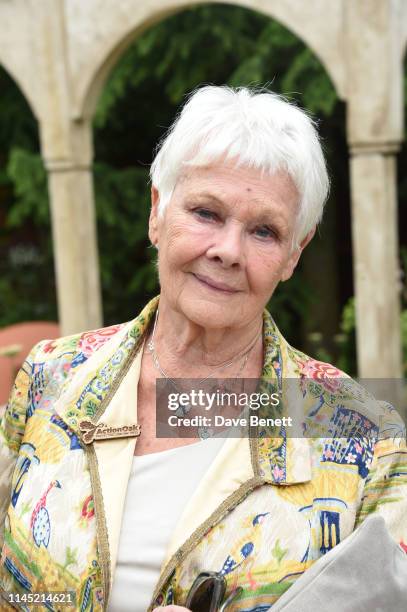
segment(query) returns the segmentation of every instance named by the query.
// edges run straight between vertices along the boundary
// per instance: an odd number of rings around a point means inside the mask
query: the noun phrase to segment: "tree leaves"
[[[9,211],[6,220],[8,227],[20,227],[27,219],[35,224],[41,226],[48,226],[50,221],[48,196],[47,191],[47,180],[45,171],[42,160],[38,153],[33,153],[21,148],[16,147],[11,149],[7,168],[7,175],[14,185],[15,199],[14,204]]]

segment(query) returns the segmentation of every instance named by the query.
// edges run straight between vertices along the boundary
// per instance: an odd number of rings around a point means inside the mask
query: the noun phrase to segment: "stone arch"
[[[72,58],[77,76],[76,98],[73,113],[75,119],[90,118],[93,114],[101,91],[108,75],[120,56],[136,37],[146,29],[165,18],[180,11],[203,3],[198,0],[154,0],[140,4],[137,0],[122,0],[120,18],[115,8],[112,12],[112,21],[106,36],[94,36],[90,47],[85,50],[86,40],[79,37],[75,52],[77,57]],[[337,61],[342,43],[342,2],[337,3],[335,7],[331,7],[336,13],[320,28],[315,27],[323,9],[324,0],[317,0],[301,8],[291,0],[282,0],[276,3],[271,0],[226,0],[227,4],[243,7],[260,12],[277,20],[295,34],[312,50],[326,70],[340,98],[345,99],[345,72],[343,63]],[[99,0],[92,0],[87,3],[88,11],[82,10],[82,19],[90,19],[93,14],[91,4],[96,5]],[[218,0],[206,0],[207,4],[217,4]],[[86,56],[86,63],[81,61]]]
[[[0,2],[0,20],[1,26],[0,49],[0,64],[16,84],[28,103],[34,116],[38,120],[40,116],[40,103],[38,87],[32,77],[34,70],[38,71],[36,56],[31,46],[32,40],[31,36],[34,29],[31,17],[31,6],[24,0],[15,0],[11,2]]]

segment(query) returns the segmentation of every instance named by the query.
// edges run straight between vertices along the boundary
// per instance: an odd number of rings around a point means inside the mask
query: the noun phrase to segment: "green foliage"
[[[352,296],[345,305],[342,314],[340,326],[341,333],[338,337],[338,342],[340,349],[338,362],[338,367],[353,376],[357,376],[355,341],[356,320],[355,309],[355,300]],[[402,341],[403,363],[404,376],[407,376],[407,308],[404,308],[401,313],[400,320],[400,324]]]
[[[355,303],[354,297],[351,297],[346,303],[343,309],[340,324],[340,332],[337,336],[337,342],[339,349],[339,357],[337,361],[339,368],[351,375],[357,375],[356,354],[356,341],[355,334],[356,326]]]
[[[269,20],[258,13],[235,7],[217,5],[203,6],[182,12],[158,24],[147,31],[133,43],[116,67],[100,99],[94,123],[98,129],[111,122],[119,103],[125,100],[138,113],[143,95],[149,85],[148,102],[153,115],[162,112],[164,107],[169,105],[175,107],[182,102],[186,93],[203,83],[226,83],[233,72],[248,55],[255,53],[258,37]],[[154,104],[154,95],[157,99]]]
[[[355,313],[355,300],[352,296],[345,305],[342,313],[342,317],[340,327],[342,333],[348,335],[355,329],[355,322],[356,318]]]
[[[403,360],[404,375],[407,376],[407,309],[402,311],[401,318],[401,328],[402,340]]]
[[[42,160],[38,153],[34,153],[20,148],[11,148],[7,169],[7,174],[14,186],[14,191],[15,197],[14,204],[9,211],[6,221],[7,227],[14,228],[22,226],[27,221],[31,221],[34,225],[48,227],[50,222],[49,205],[47,192],[46,175]]]
[[[31,151],[38,151],[39,147],[38,141],[37,126],[29,106],[25,98],[21,94],[14,83],[5,71],[0,68],[0,144],[0,168],[4,168],[8,155],[12,148],[17,147]],[[5,177],[3,170],[3,180]]]
[[[53,254],[49,223],[49,207],[46,184],[46,177],[41,158],[38,153],[14,145],[10,151],[6,170],[3,173],[3,190],[0,194],[1,214],[3,221],[0,230],[0,327],[21,321],[34,320],[56,320],[57,316],[53,272]],[[6,197],[1,198],[3,192]]]
[[[336,93],[317,59],[307,47],[295,56],[289,69],[284,76],[282,84],[283,91],[288,91],[298,90],[303,92],[302,99],[302,104],[310,111],[316,114],[329,117],[333,112],[337,99]]]
[[[272,297],[267,305],[267,308],[275,320],[282,334],[291,338],[295,335],[294,331],[298,323],[299,316],[306,318],[313,304],[312,292],[299,270],[286,283],[281,283],[276,289]]]
[[[103,163],[97,163],[94,168],[96,191],[96,203],[99,233],[101,274],[104,294],[104,308],[105,320],[108,324],[119,321],[118,308],[125,318],[132,318],[145,304],[146,300],[159,292],[153,251],[149,246],[147,235],[149,208],[148,172],[146,168],[131,168],[117,170]]]

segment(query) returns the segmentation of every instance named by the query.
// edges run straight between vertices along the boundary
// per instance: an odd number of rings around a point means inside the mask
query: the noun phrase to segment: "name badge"
[[[139,424],[126,425],[118,427],[109,426],[104,423],[100,423],[96,424],[88,420],[84,420],[79,423],[79,428],[82,434],[82,439],[86,444],[90,444],[95,440],[101,440],[122,438],[137,437],[141,434],[141,428]]]

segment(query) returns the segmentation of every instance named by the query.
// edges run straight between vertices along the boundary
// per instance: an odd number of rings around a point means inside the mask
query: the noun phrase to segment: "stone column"
[[[404,12],[402,0],[344,0],[345,60],[347,64],[347,134],[351,155],[352,229],[355,284],[358,368],[358,375],[369,378],[399,378],[402,373],[402,367],[399,292],[396,179],[396,154],[403,139],[403,77],[401,24]]]
[[[91,120],[83,117],[73,118],[72,108],[75,95],[75,79],[72,73],[69,50],[73,43],[69,38],[69,29],[66,22],[66,5],[64,0],[42,0],[35,9],[35,46],[38,59],[38,69],[42,93],[42,102],[39,121],[42,157],[47,170],[51,212],[59,318],[62,334],[69,334],[96,328],[102,326],[101,300],[94,206],[93,183],[91,169],[93,154]]]
[[[90,121],[73,121],[63,117],[58,123],[51,120],[41,123],[41,144],[43,157],[48,174],[48,185],[51,213],[59,320],[62,334],[66,335],[97,328],[102,326],[101,291],[100,287],[96,224],[94,204],[93,181],[91,166],[93,157],[92,138],[92,130]]]
[[[100,288],[92,173],[90,166],[82,166],[73,161],[48,160],[46,164],[48,172],[48,180],[51,210],[58,307],[60,326],[64,335],[95,328],[102,326],[101,292]]]
[[[356,301],[356,326],[358,376],[369,378],[396,378],[402,376],[402,366],[400,320],[400,274],[398,258],[397,209],[396,190],[396,160],[394,152],[371,146],[367,147],[354,147],[351,152],[352,229],[354,264],[354,278]]]

